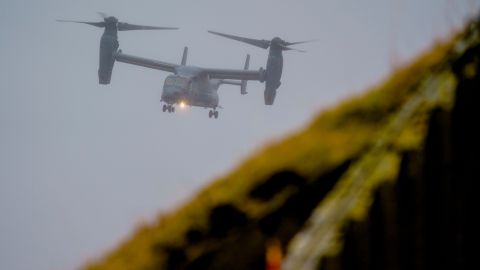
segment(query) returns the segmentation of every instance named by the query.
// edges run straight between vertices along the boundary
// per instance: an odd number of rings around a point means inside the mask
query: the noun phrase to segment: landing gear
[[[215,117],[213,118],[217,119],[219,115],[218,110],[217,112],[214,108],[214,110],[210,110],[209,113],[209,118]]]
[[[164,104],[162,110],[164,112],[172,113],[175,112],[175,107],[173,105],[169,104]]]

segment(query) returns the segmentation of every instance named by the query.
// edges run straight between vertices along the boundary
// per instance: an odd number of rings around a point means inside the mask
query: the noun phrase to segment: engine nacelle
[[[273,105],[275,100],[276,94],[277,89],[279,88],[281,83],[278,81],[274,81],[272,82],[268,80],[266,82],[265,92],[264,90],[264,99],[265,105]]]
[[[111,80],[112,72],[115,61],[115,54],[119,47],[118,39],[114,36],[104,34],[101,39],[100,46],[98,75],[99,79],[99,84],[109,84]]]

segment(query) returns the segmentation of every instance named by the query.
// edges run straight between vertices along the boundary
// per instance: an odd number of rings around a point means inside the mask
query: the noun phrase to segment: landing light
[[[180,108],[184,109],[186,106],[186,102],[182,101],[179,103]]]

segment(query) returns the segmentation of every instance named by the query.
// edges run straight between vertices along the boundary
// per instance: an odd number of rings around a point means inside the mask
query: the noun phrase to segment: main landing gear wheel
[[[165,112],[171,113],[175,112],[175,107],[169,104],[167,105],[168,104],[164,104],[162,109],[164,113]]]
[[[209,113],[209,118],[215,117],[213,118],[217,119],[219,115],[218,111],[214,110],[210,110]]]

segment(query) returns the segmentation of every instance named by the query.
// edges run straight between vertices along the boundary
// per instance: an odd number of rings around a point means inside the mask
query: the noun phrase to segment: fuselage
[[[202,75],[201,72],[189,67],[184,70],[189,72],[177,72],[177,74],[169,75],[165,80],[162,92],[161,100],[168,104],[178,104],[183,103],[187,105],[214,109],[219,106],[219,102],[218,89],[221,84],[219,80],[209,79],[207,75]]]

